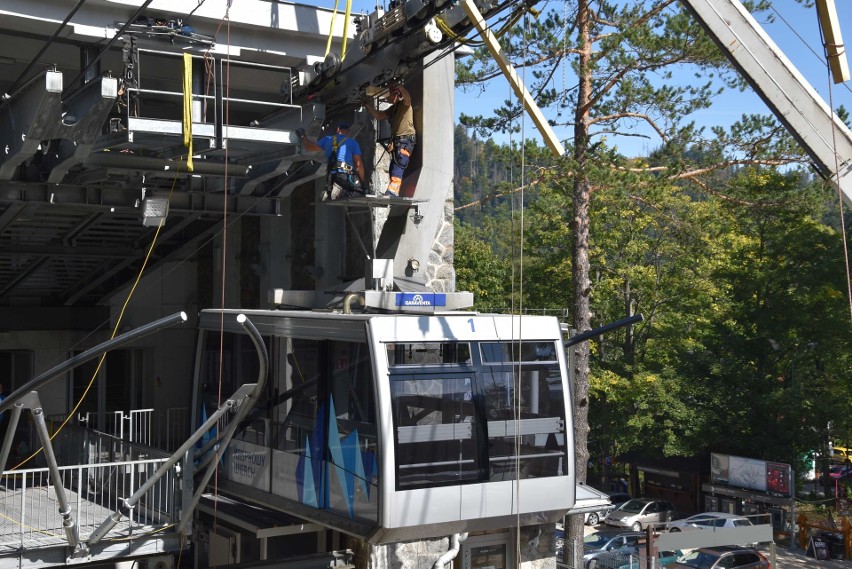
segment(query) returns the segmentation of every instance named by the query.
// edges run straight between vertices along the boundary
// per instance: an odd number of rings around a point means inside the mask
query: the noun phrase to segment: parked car
[[[584,525],[597,526],[600,522],[612,508],[612,506],[600,510],[591,512],[586,512],[584,515]]]
[[[669,569],[769,569],[771,564],[763,555],[753,548],[729,547],[697,548],[668,566]]]
[[[602,553],[589,563],[589,567],[593,569],[639,569],[640,565],[640,550],[637,543],[636,545],[625,545],[616,550],[608,551]],[[657,561],[654,567],[664,567],[676,561],[683,553],[679,550],[673,551],[662,551],[658,553]]]
[[[832,447],[832,454],[830,458],[833,463],[843,465],[852,462],[852,449],[845,447],[837,446]]]
[[[733,528],[753,525],[749,519],[738,515],[719,512],[708,512],[697,514],[686,518],[669,522],[665,528],[667,531],[674,532],[698,530],[720,528]]]
[[[583,546],[583,565],[585,569],[592,569],[604,567],[603,563],[599,563],[598,558],[605,557],[608,553],[617,551],[625,546],[637,546],[639,539],[643,537],[642,532],[607,531],[605,530],[592,533],[585,536]]]
[[[584,520],[584,524],[594,526],[598,525],[605,517],[613,509],[624,502],[630,499],[629,495],[621,493],[617,493],[608,495],[610,503],[598,510],[585,513]]]
[[[642,498],[636,498],[627,501],[617,508],[609,512],[604,520],[605,525],[631,529],[635,531],[639,531],[649,526],[659,525],[677,518],[677,511],[670,501]]]

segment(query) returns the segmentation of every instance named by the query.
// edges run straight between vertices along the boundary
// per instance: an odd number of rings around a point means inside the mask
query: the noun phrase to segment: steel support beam
[[[141,212],[137,203],[141,197],[141,193],[121,188],[113,187],[54,185],[40,183],[0,182],[0,203],[25,203],[76,206],[83,210],[96,211],[111,213],[126,213]],[[221,215],[226,207],[228,212],[246,215],[278,215],[280,210],[277,197],[259,197],[207,192],[196,192],[174,191],[170,197],[169,212],[174,213],[205,213],[213,215]],[[165,195],[163,191],[153,193],[149,187],[149,195]]]
[[[812,87],[738,0],[681,0],[707,31],[710,36],[752,87],[812,158],[821,173],[839,188],[847,206],[852,206],[852,133]]]
[[[816,5],[826,53],[834,83],[842,83],[850,80],[850,71],[839,23],[835,0],[817,0]]]
[[[48,183],[60,183],[70,168],[84,160],[92,151],[118,95],[118,84],[116,78],[102,77],[86,84],[66,101],[63,101],[63,120],[59,122],[61,131],[57,137],[67,140],[71,143],[65,146],[71,150],[63,156],[61,162],[53,167],[48,178]],[[77,121],[71,124],[71,120]]]
[[[496,37],[489,29],[482,15],[476,6],[473,0],[463,0],[461,5],[481,36],[492,56],[498,64],[506,78],[534,122],[546,144],[556,156],[563,156],[565,151],[563,146],[531,95],[505,55]]]

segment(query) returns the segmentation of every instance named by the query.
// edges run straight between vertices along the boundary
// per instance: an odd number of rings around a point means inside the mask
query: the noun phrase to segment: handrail
[[[244,384],[207,419],[158,469],[134,494],[123,500],[123,505],[105,519],[91,535],[88,542],[89,547],[97,543],[125,516],[129,514],[144,494],[163,476],[182,459],[189,450],[218,422],[219,418],[227,412],[236,409],[236,414],[226,432],[220,439],[220,446],[226,448],[237,427],[258,400],[263,391],[268,373],[269,355],[261,335],[253,323],[243,314],[238,314],[237,321],[249,334],[257,351],[259,362],[258,378],[256,384]],[[199,501],[205,485],[215,471],[218,461],[213,461],[198,486],[190,506],[182,511],[178,533],[182,533],[192,517],[192,511]]]

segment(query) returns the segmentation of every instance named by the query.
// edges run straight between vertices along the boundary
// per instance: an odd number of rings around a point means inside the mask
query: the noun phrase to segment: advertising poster
[[[789,464],[772,462],[766,462],[767,491],[787,497],[791,495],[790,480],[791,468]]]
[[[711,453],[711,481],[715,483],[727,484],[728,480],[729,464],[729,456],[723,454]]]
[[[763,492],[767,491],[766,474],[766,466],[764,461],[734,456],[730,456],[728,470],[728,485]]]

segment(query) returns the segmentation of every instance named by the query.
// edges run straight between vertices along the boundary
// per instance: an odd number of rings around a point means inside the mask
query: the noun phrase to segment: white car
[[[634,498],[622,504],[617,508],[609,512],[604,520],[605,525],[636,531],[640,531],[648,527],[661,527],[677,517],[677,512],[671,501],[645,498]]]
[[[717,512],[706,512],[670,522],[666,526],[666,530],[672,532],[713,529],[716,528],[733,528],[753,525],[751,521],[747,518],[739,515]]]

